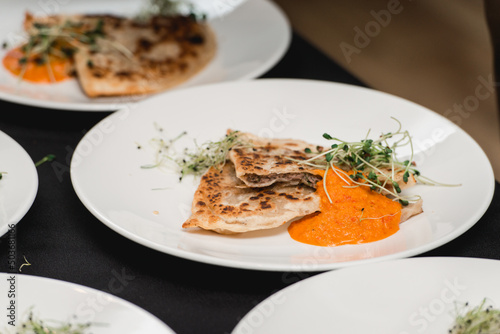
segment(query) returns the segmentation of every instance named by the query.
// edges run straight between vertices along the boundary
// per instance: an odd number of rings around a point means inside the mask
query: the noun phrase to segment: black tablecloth
[[[42,109],[0,101],[0,129],[9,135],[25,148],[33,160],[37,161],[48,154],[55,154],[60,168],[57,173],[50,162],[37,167],[39,178],[39,189],[34,205],[16,227],[17,264],[23,264],[25,255],[32,265],[23,267],[22,274],[54,278],[83,285],[112,293],[147,310],[169,325],[176,333],[229,333],[243,316],[257,304],[275,292],[293,283],[316,274],[305,272],[291,273],[243,270],[216,266],[185,260],[161,253],[138,244],[116,233],[97,220],[81,203],[73,190],[69,173],[69,165],[72,152],[86,131],[110,113],[104,112],[77,112]],[[365,85],[294,33],[290,48],[282,60],[262,77],[271,78],[300,78],[326,80],[364,86]],[[469,231],[447,244],[420,256],[458,256],[500,259],[500,202],[499,185],[497,181],[493,201],[486,213]],[[9,272],[7,261],[8,242],[5,236],[0,241],[0,271]],[[126,284],[120,289],[112,289],[109,284],[116,275],[125,275]]]

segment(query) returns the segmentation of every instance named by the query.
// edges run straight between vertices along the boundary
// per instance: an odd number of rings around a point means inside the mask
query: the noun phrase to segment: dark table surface
[[[23,267],[22,274],[53,278],[75,283],[109,292],[108,285],[115,272],[123,272],[131,278],[123,289],[115,291],[115,295],[131,302],[155,315],[178,333],[230,333],[242,317],[261,301],[292,283],[319,273],[299,272],[290,273],[282,272],[255,271],[220,267],[174,257],[142,246],[116,233],[104,225],[85,208],[73,190],[69,173],[63,173],[61,180],[49,163],[38,166],[39,186],[36,198],[31,208],[18,224],[16,228],[17,264],[24,263],[24,255],[32,265]],[[35,162],[50,153],[56,155],[57,162],[69,166],[72,149],[87,131],[110,112],[74,112],[43,109],[0,101],[0,129],[21,144]],[[299,78],[324,80],[366,86],[312,46],[294,33],[290,48],[281,61],[262,77],[269,78]],[[486,213],[470,230],[447,244],[420,256],[456,256],[500,259],[500,202],[499,185],[496,181],[493,201]],[[0,241],[0,272],[10,272],[7,263],[8,242],[5,236]]]

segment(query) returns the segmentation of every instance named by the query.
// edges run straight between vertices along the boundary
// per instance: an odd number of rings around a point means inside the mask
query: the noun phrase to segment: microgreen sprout
[[[325,169],[325,179],[330,168],[349,186],[366,186],[375,191],[394,197],[403,205],[420,200],[420,196],[401,196],[401,181],[397,176],[402,176],[402,182],[407,183],[412,178],[424,184],[445,185],[422,176],[413,162],[413,146],[411,137],[408,131],[402,129],[401,123],[397,119],[393,118],[398,123],[398,128],[395,132],[382,133],[378,139],[368,139],[369,131],[364,139],[357,142],[348,142],[335,137],[327,133],[323,133],[323,138],[335,142],[328,149],[324,149],[314,156],[306,160],[296,162],[319,168]],[[396,156],[397,148],[409,145],[411,153],[408,160],[400,161]],[[388,143],[392,139],[392,144]]]
[[[27,260],[25,256],[23,254],[23,257],[25,261],[26,262],[22,264],[19,268],[19,272],[21,272],[22,268],[25,266],[31,266],[31,263]]]
[[[183,16],[188,17],[196,21],[203,21],[207,19],[207,15],[199,11],[195,6],[196,5],[180,0],[149,0],[139,13],[136,18],[139,21],[146,21],[154,16],[164,16],[168,17],[175,16]]]
[[[487,299],[483,299],[480,305],[471,308],[468,302],[459,306],[455,304],[456,319],[454,325],[448,332],[452,334],[466,334],[489,333],[500,333],[500,310],[494,309],[491,305],[486,306]]]
[[[33,309],[34,308],[30,308],[27,313],[26,319],[21,322],[17,327],[15,334],[82,334],[91,333],[87,330],[94,324],[89,322],[81,323],[75,323],[71,321],[66,322],[49,320],[42,320],[35,316]]]
[[[71,59],[82,45],[87,45],[91,51],[99,51],[99,46],[98,42],[106,43],[117,50],[127,58],[132,59],[132,53],[122,45],[116,42],[106,39],[106,35],[104,31],[104,20],[98,19],[93,28],[85,30],[81,22],[75,22],[68,20],[59,24],[47,24],[35,22],[27,31],[28,39],[21,49],[25,56],[19,59],[19,64],[23,66],[19,76],[22,80],[26,71],[28,61],[30,60],[39,65],[45,65],[52,81],[56,81],[49,61],[50,57],[55,57],[63,59]]]
[[[46,162],[49,162],[54,160],[55,159],[55,155],[51,154],[48,154],[40,160],[35,163],[35,167],[37,167]]]
[[[153,139],[152,142],[157,152],[155,164],[142,166],[142,168],[154,168],[163,166],[168,163],[173,163],[177,166],[180,175],[179,179],[182,180],[185,175],[194,175],[198,176],[202,174],[211,167],[221,169],[225,162],[228,154],[230,150],[237,146],[242,146],[246,145],[240,140],[238,131],[232,131],[218,141],[208,141],[200,145],[195,140],[193,149],[186,148],[179,154],[174,145],[179,139],[187,135],[187,132],[183,132],[174,138],[167,140],[160,138]],[[162,131],[163,129],[157,127],[157,130]]]

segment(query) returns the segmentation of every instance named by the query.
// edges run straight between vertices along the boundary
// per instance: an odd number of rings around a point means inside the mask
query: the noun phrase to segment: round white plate
[[[452,123],[423,107],[394,96],[368,89],[336,83],[301,80],[261,79],[248,82],[217,84],[173,92],[140,103],[135,110],[123,109],[106,118],[85,135],[75,150],[71,164],[72,181],[77,194],[86,207],[102,222],[119,233],[141,244],[166,253],[202,262],[242,268],[285,271],[326,270],[354,264],[411,256],[437,247],[457,237],[478,221],[488,207],[493,195],[494,181],[491,165],[477,143]],[[148,141],[156,136],[155,123],[162,127],[165,138],[172,138],[187,130],[188,136],[178,145],[192,145],[195,138],[198,143],[221,138],[229,128],[266,136],[302,139],[318,145],[329,145],[321,136],[325,132],[348,141],[357,141],[365,137],[370,128],[372,136],[397,129],[397,123],[390,117],[396,117],[412,135],[416,161],[424,175],[444,183],[462,184],[462,187],[435,187],[419,185],[409,191],[422,195],[425,212],[404,223],[395,235],[374,243],[336,247],[319,247],[302,244],[291,239],[285,226],[275,229],[228,236],[205,231],[191,232],[182,229],[181,225],[189,216],[193,195],[199,180],[186,178],[180,183],[177,175],[157,169],[140,169],[153,162],[154,151]],[[409,147],[398,152],[403,158],[409,154]]]
[[[0,131],[0,172],[6,172],[0,180],[0,236],[5,234],[13,225],[18,223],[31,207],[36,196],[38,188],[38,175],[32,159],[24,149],[14,140],[6,134]]]
[[[338,333],[361,334],[370,333],[387,334],[448,333],[454,322],[457,314],[455,307],[461,309],[467,301],[471,307],[480,305],[483,299],[487,298],[487,306],[500,307],[500,291],[497,286],[500,276],[500,262],[496,260],[465,258],[410,258],[331,271],[298,282],[274,294],[259,304],[246,315],[234,329],[233,334],[254,333]]]
[[[0,300],[6,321],[2,322],[8,330],[13,328],[5,323],[14,319],[7,317],[11,313],[7,309],[13,301],[15,307],[15,322],[18,326],[26,319],[31,308],[36,319],[45,321],[49,325],[58,325],[52,321],[69,322],[76,324],[94,323],[87,332],[95,334],[148,333],[171,334],[175,332],[153,315],[131,303],[108,293],[80,285],[54,279],[16,274],[0,273],[0,286],[5,293],[1,295]],[[9,291],[13,291],[14,296],[9,296]],[[13,289],[10,283],[15,283]],[[12,276],[14,280],[8,281]]]
[[[219,10],[225,13],[229,11],[228,7],[239,5],[229,13],[221,17],[213,19],[210,23],[217,37],[218,48],[216,56],[208,66],[194,77],[174,89],[191,87],[204,84],[255,78],[264,73],[278,62],[288,48],[291,38],[291,31],[289,23],[283,12],[270,0],[250,0],[243,3],[239,0],[227,2],[212,10]],[[71,80],[56,84],[44,85],[20,81],[0,64],[0,99],[12,102],[46,108],[85,111],[113,111],[130,105],[145,98],[144,96],[99,98],[88,98],[79,87],[77,80]],[[73,13],[111,13],[119,15],[134,15],[142,6],[144,1],[131,1],[101,0],[37,2],[29,5],[26,1],[16,1],[0,0],[0,6],[3,10],[0,25],[0,43],[7,42],[10,47],[21,44],[22,23],[26,9],[36,14]],[[3,58],[7,50],[0,48],[0,58]]]

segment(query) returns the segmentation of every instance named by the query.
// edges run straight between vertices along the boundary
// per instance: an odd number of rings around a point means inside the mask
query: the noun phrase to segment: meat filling
[[[245,179],[247,183],[252,184],[252,186],[265,186],[270,185],[276,182],[285,182],[291,185],[296,185],[301,183],[311,187],[316,188],[316,183],[320,181],[323,178],[319,175],[307,173],[288,173],[278,174],[274,173],[267,175],[249,174],[245,175]]]

